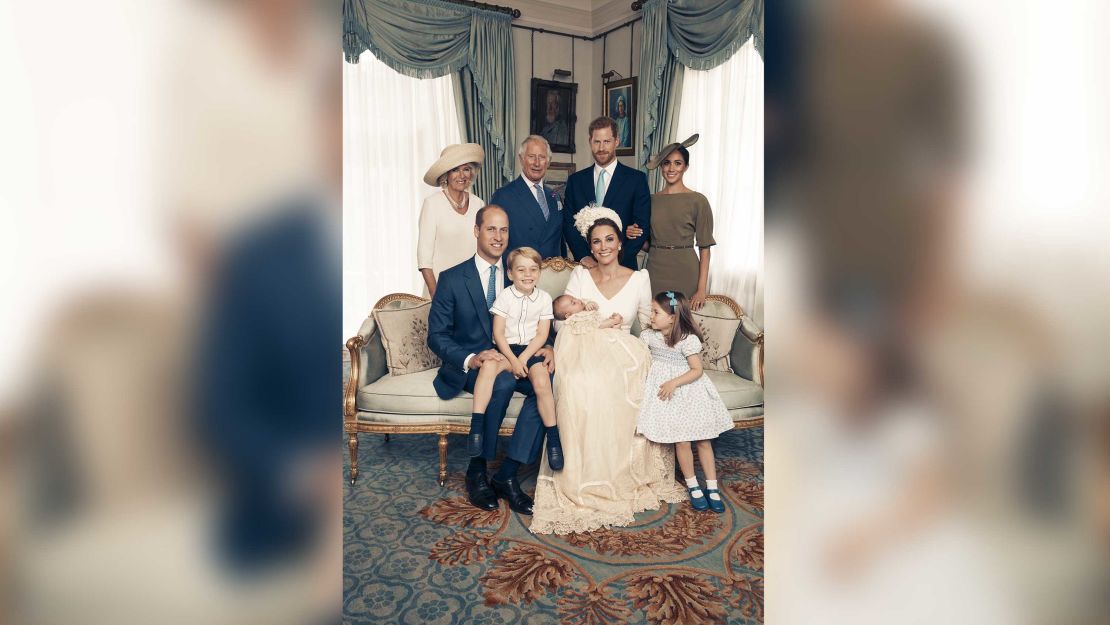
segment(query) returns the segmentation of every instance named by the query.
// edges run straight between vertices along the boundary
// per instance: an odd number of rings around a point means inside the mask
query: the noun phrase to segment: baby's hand
[[[608,318],[616,325],[621,325],[623,322],[623,316],[618,313],[614,313]]]
[[[594,311],[598,310],[598,306],[595,302],[589,301],[584,302],[585,310],[590,311]]]

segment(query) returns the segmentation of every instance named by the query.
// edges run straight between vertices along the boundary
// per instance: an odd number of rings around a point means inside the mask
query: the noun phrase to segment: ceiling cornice
[[[512,6],[522,12],[522,16],[512,22],[517,25],[551,30],[588,37],[592,37],[633,18],[640,12],[631,10],[631,0],[568,0],[556,3],[544,0],[511,0]]]

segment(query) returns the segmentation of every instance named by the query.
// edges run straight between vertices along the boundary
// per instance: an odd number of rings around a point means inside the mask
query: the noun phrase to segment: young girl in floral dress
[[[717,484],[711,439],[733,428],[733,422],[713,383],[704,375],[700,357],[703,341],[692,318],[687,298],[680,292],[666,291],[656,295],[652,301],[651,328],[643,330],[640,337],[650,349],[652,362],[645,384],[645,390],[638,419],[637,432],[655,443],[674,443],[677,457],[694,509],[723,513],[725,508]],[[694,470],[691,441],[696,441],[699,460],[706,478],[706,491],[702,492]]]

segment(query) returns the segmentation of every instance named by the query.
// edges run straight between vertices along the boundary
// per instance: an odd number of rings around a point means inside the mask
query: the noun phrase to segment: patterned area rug
[[[532,535],[527,528],[530,518],[511,512],[503,500],[499,511],[485,512],[467,504],[461,471],[466,463],[461,437],[451,437],[448,482],[442,489],[436,482],[437,437],[421,435],[392,436],[388,443],[381,436],[360,435],[360,476],[345,498],[344,622],[355,624],[469,625],[507,623],[577,625],[653,624],[698,625],[763,622],[763,497],[762,428],[729,431],[714,443],[726,514],[694,511],[687,502],[640,514],[634,526],[560,537]],[[523,470],[525,491],[534,492],[536,467]]]

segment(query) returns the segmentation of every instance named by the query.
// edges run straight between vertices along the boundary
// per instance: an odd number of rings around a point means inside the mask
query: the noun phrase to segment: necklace
[[[465,193],[462,202],[457,203],[453,200],[447,190],[443,188],[443,193],[455,211],[461,214],[465,214],[469,199],[469,193]]]

